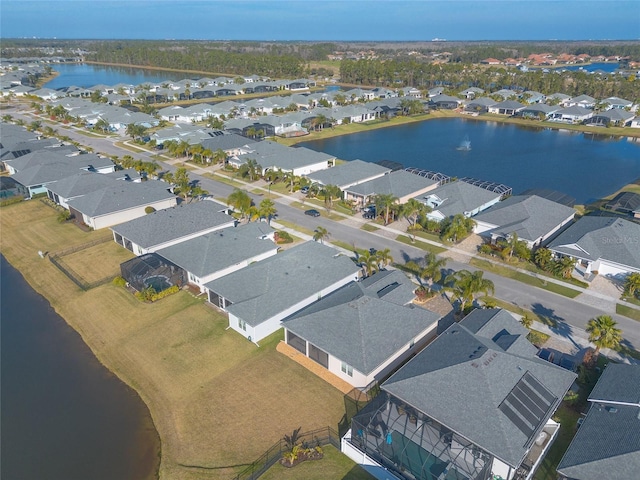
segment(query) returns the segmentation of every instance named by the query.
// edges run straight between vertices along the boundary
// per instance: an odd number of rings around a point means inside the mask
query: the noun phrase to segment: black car
[[[321,215],[319,211],[314,209],[311,209],[304,212],[305,214],[313,217],[318,217]]]
[[[300,191],[303,194],[307,194],[309,191],[309,186],[305,186],[301,188]]]
[[[363,212],[363,218],[368,219],[375,219],[377,215],[375,209],[370,209]]]

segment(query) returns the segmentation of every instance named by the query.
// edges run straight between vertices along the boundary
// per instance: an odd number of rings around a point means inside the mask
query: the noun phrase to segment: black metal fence
[[[235,477],[234,480],[253,480],[257,479],[279,460],[288,449],[285,440],[281,439],[273,445],[262,455],[244,470]],[[307,444],[311,447],[331,445],[340,450],[340,437],[337,431],[329,427],[319,429],[302,433],[298,436],[300,444]]]
[[[86,291],[109,282],[115,277],[111,276],[92,282],[87,282],[82,276],[82,275],[76,272],[70,267],[63,262],[62,257],[90,248],[97,245],[111,241],[112,237],[106,237],[97,240],[65,249],[48,255],[49,260],[64,274],[75,284],[84,291]]]

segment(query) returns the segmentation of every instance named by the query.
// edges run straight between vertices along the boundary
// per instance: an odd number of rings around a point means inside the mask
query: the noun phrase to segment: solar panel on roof
[[[523,377],[523,380],[533,387],[536,392],[541,395],[551,404],[557,399],[548,389],[538,382],[536,378],[527,371]]]
[[[503,412],[507,417],[518,429],[524,433],[527,438],[533,433],[533,428],[532,428],[524,422],[512,408],[511,406],[506,403],[502,403],[499,407],[499,410]]]

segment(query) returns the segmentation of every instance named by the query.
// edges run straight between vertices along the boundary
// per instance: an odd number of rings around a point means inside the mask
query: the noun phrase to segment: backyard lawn
[[[226,316],[184,291],[151,304],[140,302],[123,288],[108,284],[83,292],[48,260],[39,257],[38,250],[53,252],[109,236],[111,231],[85,232],[70,224],[57,224],[55,211],[37,200],[1,208],[0,212],[2,253],[79,333],[101,362],[137,391],[148,406],[162,441],[161,479],[187,480],[229,478],[240,471],[285,434],[300,426],[306,431],[329,426],[336,429],[345,411],[344,399],[339,391],[275,350],[283,334],[278,332],[264,340],[259,348],[231,330],[227,330]],[[103,248],[98,248],[110,273],[120,259],[105,243]],[[72,258],[74,268],[81,272],[91,270],[96,260],[90,254],[84,261],[82,256]]]

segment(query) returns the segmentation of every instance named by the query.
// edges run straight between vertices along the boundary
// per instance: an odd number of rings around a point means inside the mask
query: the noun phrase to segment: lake
[[[447,119],[435,119],[322,140],[301,143],[300,145],[321,152],[325,152],[345,160],[359,159],[371,162],[391,160],[407,166],[440,172],[453,177],[470,177],[505,184],[513,188],[514,195],[530,188],[545,188],[559,191],[576,198],[578,204],[584,204],[612,193],[627,184],[640,177],[640,144],[637,140],[588,135],[577,132],[526,127],[497,122],[457,118]],[[457,149],[468,136],[472,150],[462,151]]]
[[[0,477],[4,479],[82,479],[101,480],[154,478],[159,465],[159,440],[147,408],[138,395],[101,365],[79,335],[55,312],[46,299],[33,290],[18,271],[0,255],[1,279],[1,397],[2,439]]]
[[[591,72],[599,70],[610,73],[616,71],[619,67],[618,63],[605,62],[607,63],[590,63],[592,64],[577,66],[579,65],[565,66],[560,68],[571,71],[582,70],[589,72]]]
[[[168,81],[175,81],[190,78],[201,78],[205,75],[195,76],[191,74],[169,71],[151,70],[135,68],[82,64],[57,64],[52,66],[53,70],[59,72],[58,76],[45,84],[44,87],[52,89],[59,89],[74,86],[86,88],[101,84],[111,86],[121,83],[129,85],[138,85],[146,83],[162,83]]]

